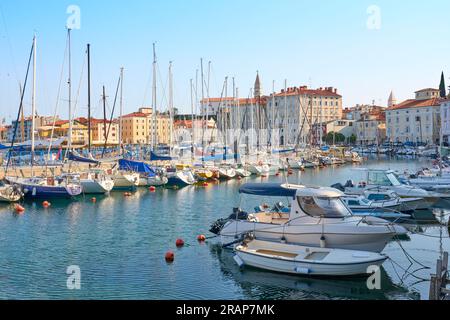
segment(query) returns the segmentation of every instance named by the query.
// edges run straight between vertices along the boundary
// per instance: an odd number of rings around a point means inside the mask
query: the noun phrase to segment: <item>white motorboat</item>
[[[107,175],[113,180],[114,184],[114,190],[127,190],[136,188],[139,184],[139,180],[140,178],[139,173],[118,170],[114,172],[110,170]]]
[[[6,203],[16,202],[22,199],[23,195],[23,193],[19,186],[17,185],[3,184],[5,185],[0,186],[0,202],[8,202]]]
[[[372,266],[381,266],[388,257],[382,254],[371,252],[337,249],[322,248],[302,246],[277,242],[253,240],[252,241],[243,243],[235,248],[235,261],[241,266],[245,265],[267,270],[284,273],[314,276],[351,276],[371,273]]]
[[[356,171],[363,172],[364,176],[362,181],[355,185],[352,181],[348,181],[346,185],[342,186],[344,189],[346,194],[351,194],[362,195],[365,191],[379,187],[388,188],[392,190],[402,198],[422,198],[430,204],[428,205],[434,205],[439,200],[439,196],[416,186],[403,184],[398,179],[394,171],[389,170],[361,169]]]
[[[168,171],[167,176],[168,179],[167,186],[172,187],[183,187],[195,184],[197,181],[194,176],[193,172],[189,169],[183,169],[185,170],[177,171],[171,171],[173,172]]]
[[[219,179],[232,179],[236,177],[236,170],[233,168],[229,166],[223,166],[218,169],[219,175]]]
[[[287,165],[288,163],[289,168],[297,170],[304,169],[302,160],[292,159],[294,158],[288,158],[287,160],[286,158]]]
[[[255,164],[251,163],[244,166],[245,170],[249,171],[251,174],[259,176],[263,174],[263,172],[264,172],[268,171],[267,167],[263,167],[263,165],[261,164]]]
[[[235,170],[236,172],[236,176],[239,177],[243,178],[250,177],[252,175],[251,172],[248,171],[243,168],[239,168]]]
[[[104,174],[103,170],[94,170],[80,174],[80,183],[83,189],[83,194],[102,194],[109,193],[114,187],[114,183],[113,179]]]
[[[430,209],[430,204],[422,198],[402,198],[392,190],[385,188],[375,188],[364,191],[362,195],[347,195],[342,198],[347,205],[353,212],[373,210],[383,210],[403,212],[411,212],[417,210]]]
[[[141,175],[139,179],[139,186],[142,187],[157,187],[166,185],[168,182],[168,178],[164,176],[159,175],[149,176]]]
[[[241,194],[275,197],[286,197],[292,199],[289,212],[272,210],[249,214],[239,209],[235,209],[234,213],[227,219],[220,219],[212,225],[210,232],[220,235],[223,245],[231,244],[248,232],[253,232],[258,239],[276,241],[285,240],[290,243],[316,247],[325,244],[327,248],[335,248],[381,252],[389,241],[396,235],[406,234],[406,229],[402,227],[374,217],[368,217],[364,218],[353,216],[351,211],[340,198],[345,194],[335,189],[329,188],[315,188],[293,185],[267,184],[246,184],[239,189]]]

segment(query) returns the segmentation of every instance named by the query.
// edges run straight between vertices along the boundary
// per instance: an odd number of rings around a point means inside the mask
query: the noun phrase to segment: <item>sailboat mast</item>
[[[156,139],[157,131],[156,125],[157,117],[156,119],[157,105],[157,86],[156,77],[157,73],[156,71],[157,63],[156,50],[156,46],[154,42],[153,45],[153,104],[152,111],[153,117],[153,121],[151,128],[153,128],[152,139],[151,147],[154,152],[157,142],[157,137]]]
[[[288,118],[287,99],[287,79],[285,79],[284,94],[284,107],[285,111],[284,120],[284,141],[284,146],[286,146],[289,142],[289,134],[290,130],[288,127],[288,121],[287,116]]]
[[[91,151],[91,74],[90,55],[90,44],[87,44],[87,54],[88,80],[88,148],[89,154]]]
[[[35,125],[36,103],[36,55],[37,47],[36,49],[37,41],[36,36],[34,36],[33,41],[33,75],[32,96],[32,116],[31,139],[32,143],[31,148],[31,175],[34,176],[34,171],[33,167],[34,163],[35,145]]]
[[[123,152],[122,131],[122,127],[123,107],[123,89],[124,73],[124,69],[122,66],[120,73],[120,79],[121,77],[120,86],[120,104],[119,127],[118,137],[119,141],[119,152],[122,156]]]
[[[203,111],[204,112],[203,116],[202,131],[202,163],[204,167],[205,147],[205,141],[204,137],[205,131],[205,126],[208,120],[207,118],[208,116],[209,100],[206,106]],[[201,100],[203,104],[204,102],[205,95],[204,90],[204,76],[203,63],[203,59],[202,57],[200,61],[201,67],[201,77],[200,75],[201,81],[201,93],[202,95]]]
[[[106,97],[105,86],[103,86],[103,94],[102,98],[103,102],[103,113],[104,117],[103,124],[104,138],[106,142],[107,139],[107,131],[106,114]]]
[[[193,79],[190,79],[190,84],[191,104],[191,115],[192,123],[191,127],[192,131],[191,137],[192,141],[191,146],[191,154],[192,164],[194,163],[195,157],[195,149],[194,145],[195,141],[195,131],[194,108],[194,103],[193,84]]]
[[[173,147],[174,140],[173,133],[173,127],[174,111],[173,92],[173,83],[172,66],[172,62],[170,62],[169,67],[169,106],[170,126],[170,146]]]
[[[73,128],[72,117],[72,90],[71,71],[72,73],[71,66],[71,29],[68,29],[68,92],[69,96],[68,97],[69,127],[68,140],[69,140],[68,145],[68,150],[71,150],[72,146],[72,132]]]

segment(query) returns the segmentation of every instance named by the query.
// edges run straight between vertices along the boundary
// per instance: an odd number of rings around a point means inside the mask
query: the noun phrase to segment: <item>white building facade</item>
[[[433,89],[425,89],[416,92],[416,98],[408,100],[388,108],[386,112],[386,132],[388,141],[393,143],[397,142],[408,143],[406,142],[433,144],[439,143],[441,119],[441,100],[439,97],[439,90]]]

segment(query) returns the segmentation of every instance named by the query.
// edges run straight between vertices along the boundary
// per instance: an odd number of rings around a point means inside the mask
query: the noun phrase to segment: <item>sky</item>
[[[424,1],[412,0],[340,0],[163,0],[94,1],[76,0],[0,0],[0,119],[5,118],[7,123],[16,118],[20,101],[19,84],[23,84],[33,35],[37,35],[37,63],[36,96],[37,112],[42,115],[58,114],[62,118],[68,119],[68,64],[65,58],[67,22],[72,23],[72,94],[76,116],[87,115],[86,43],[91,43],[92,85],[92,111],[94,116],[102,117],[101,93],[103,84],[106,88],[108,113],[112,110],[116,87],[121,66],[124,70],[124,113],[136,111],[139,107],[152,105],[152,43],[156,43],[158,62],[158,110],[165,111],[168,106],[168,63],[173,62],[174,88],[174,104],[181,112],[190,113],[191,107],[190,79],[195,79],[203,57],[206,75],[211,60],[210,96],[220,96],[225,77],[229,77],[229,93],[233,77],[241,97],[248,97],[259,70],[264,94],[270,94],[275,80],[275,91],[282,90],[286,78],[288,86],[337,87],[345,107],[366,103],[386,104],[391,89],[400,101],[413,97],[416,90],[428,87],[438,87],[442,70],[450,86],[450,2],[433,0]],[[31,114],[31,81],[28,81],[25,97],[25,114]],[[67,11],[72,4],[79,8],[79,16]]]

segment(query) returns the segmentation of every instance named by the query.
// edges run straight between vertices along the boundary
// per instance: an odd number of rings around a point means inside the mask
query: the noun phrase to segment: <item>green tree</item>
[[[440,97],[442,98],[446,98],[447,94],[446,96],[446,90],[444,74],[443,71],[441,75],[441,80],[439,88],[440,92]]]
[[[333,143],[340,144],[344,143],[346,139],[346,138],[343,134],[339,133],[329,132],[324,138],[323,136],[323,141],[329,145],[332,145]]]
[[[352,134],[348,139],[348,143],[353,145],[356,144],[357,138],[358,137],[354,134]]]

